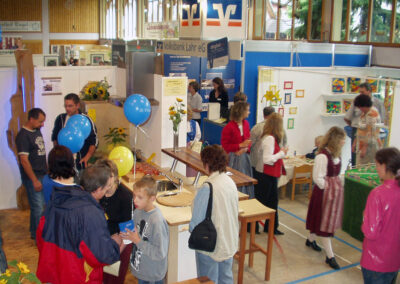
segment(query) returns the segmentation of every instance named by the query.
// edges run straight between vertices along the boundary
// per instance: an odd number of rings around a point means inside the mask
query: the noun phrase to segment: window
[[[370,40],[372,42],[378,42],[385,43],[389,42],[390,38],[391,25],[392,15],[392,5],[391,1],[373,0],[373,6],[371,7],[372,11],[372,20]]]
[[[122,28],[120,29],[122,33],[122,38],[127,41],[137,38],[137,1],[135,0],[127,0],[129,1],[125,1],[125,6],[120,8],[122,11],[121,16]]]

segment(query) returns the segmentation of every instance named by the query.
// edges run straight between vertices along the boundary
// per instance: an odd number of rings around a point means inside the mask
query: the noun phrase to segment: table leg
[[[179,231],[178,226],[169,226],[170,236],[169,240],[168,261],[168,268],[166,277],[167,279],[167,283],[174,283],[178,281],[178,237]]]
[[[201,175],[201,173],[199,172],[197,172],[196,176],[193,183],[194,186],[197,186],[197,184]]]
[[[250,239],[249,250],[250,250],[249,257],[249,267],[253,267],[254,253],[255,252],[252,252],[253,245],[255,242],[255,232],[256,222],[251,222],[250,233]]]
[[[171,173],[175,171],[177,164],[178,160],[174,159],[170,170]]]
[[[246,242],[247,230],[247,223],[246,221],[242,221],[241,224],[240,237],[239,256],[238,276],[238,284],[242,284],[243,282],[244,265],[245,257]]]
[[[274,233],[274,227],[275,217],[275,213],[273,213],[269,215],[269,221],[268,234],[267,253],[266,265],[265,276],[265,280],[268,281],[270,280],[270,275],[272,259],[272,252]]]

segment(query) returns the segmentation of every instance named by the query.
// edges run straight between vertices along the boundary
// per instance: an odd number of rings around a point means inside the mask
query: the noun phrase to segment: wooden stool
[[[272,257],[272,248],[274,232],[275,210],[268,208],[255,199],[240,201],[239,204],[239,208],[241,213],[239,213],[239,221],[241,222],[239,251],[236,253],[235,258],[238,258],[239,263],[238,274],[238,283],[243,284],[243,277],[245,254],[249,254],[249,267],[253,267],[254,252],[261,251],[266,257],[266,261],[265,280],[269,282]],[[266,219],[270,220],[269,221],[267,251],[255,242],[255,232],[256,222]],[[249,249],[246,249],[247,225],[249,223],[251,224],[250,231],[250,240]]]

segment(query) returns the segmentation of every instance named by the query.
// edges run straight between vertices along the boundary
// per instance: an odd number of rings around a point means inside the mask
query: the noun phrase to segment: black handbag
[[[191,234],[188,242],[190,249],[200,250],[209,252],[213,252],[215,248],[216,244],[217,234],[215,227],[211,219],[211,215],[213,199],[213,187],[211,183],[207,182],[210,187],[210,194],[207,209],[206,215],[205,219],[194,228]]]

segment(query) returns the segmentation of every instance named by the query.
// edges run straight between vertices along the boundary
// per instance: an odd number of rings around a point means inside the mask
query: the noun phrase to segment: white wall
[[[331,94],[331,88],[332,78],[340,76],[346,77],[348,76],[361,77],[363,82],[367,76],[376,77],[391,74],[396,77],[398,72],[389,69],[381,68],[351,68],[347,67],[325,68],[276,68],[264,67],[273,71],[272,82],[259,82],[258,89],[257,123],[263,119],[262,110],[266,105],[265,101],[260,103],[262,96],[270,85],[276,85],[282,98],[282,104],[285,108],[284,121],[284,127],[287,133],[288,138],[289,152],[291,155],[295,151],[299,154],[305,154],[312,150],[316,136],[325,134],[328,129],[333,126],[337,126],[342,128],[346,125],[342,116],[336,117],[324,117],[320,115],[325,111],[325,99],[320,95],[325,94]],[[390,145],[395,145],[400,146],[400,133],[398,125],[398,120],[400,113],[400,88],[398,87],[396,91],[394,110],[392,117],[391,134]],[[347,137],[342,156],[343,165],[342,170],[344,170],[350,158],[350,140]],[[285,92],[292,92],[292,100],[291,104],[284,105],[284,98]],[[287,122],[288,118],[294,118],[295,122],[295,129],[287,129]],[[293,90],[284,90],[284,81],[293,81]],[[304,98],[296,98],[296,89],[301,89],[305,90],[305,94]],[[298,107],[297,115],[289,115],[289,107]]]
[[[112,86],[109,93],[113,96],[126,96],[126,78],[124,69],[119,70],[115,67],[107,66],[79,66],[75,67],[35,67],[35,106],[43,109],[46,113],[46,121],[42,131],[44,137],[47,154],[52,149],[51,134],[55,119],[57,115],[65,111],[63,105],[63,99],[66,94],[73,92],[78,94],[84,85],[89,81],[101,80],[106,76],[108,81]],[[21,185],[19,171],[17,163],[13,153],[9,148],[7,142],[6,132],[11,115],[11,109],[10,98],[16,92],[17,84],[17,72],[15,68],[0,68],[0,129],[2,129],[0,139],[0,209],[12,208],[16,207],[16,189]],[[62,77],[62,95],[52,96],[42,96],[40,91],[42,87],[40,77]]]
[[[0,137],[0,209],[12,208],[16,207],[16,190],[21,184],[17,161],[13,153],[8,146],[6,130],[8,129],[8,124],[11,118],[11,108],[10,99],[12,95],[16,93],[17,87],[17,72],[15,68],[0,68],[0,130],[1,128]]]

